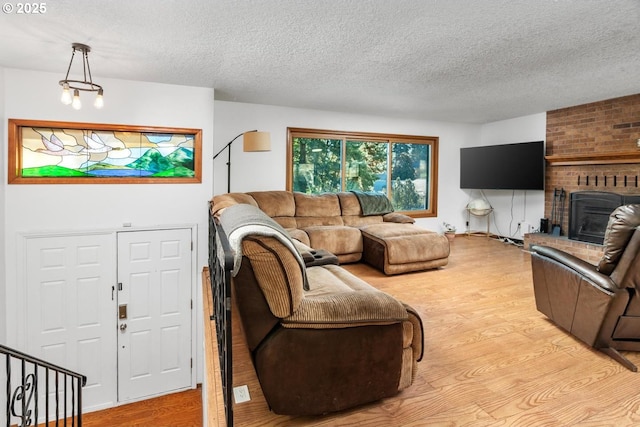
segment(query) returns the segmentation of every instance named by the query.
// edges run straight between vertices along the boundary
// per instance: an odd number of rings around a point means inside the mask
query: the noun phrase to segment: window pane
[[[388,153],[388,143],[357,141],[346,141],[346,155],[345,190],[373,191],[378,193],[387,194],[387,175]]]
[[[405,212],[414,217],[437,217],[437,179],[438,137],[359,132],[346,132],[317,129],[288,128],[287,190],[309,193],[337,192],[354,190],[385,194],[390,198],[396,210]]]
[[[429,209],[428,201],[429,199],[428,194],[431,177],[429,168],[430,160],[430,145],[426,144],[402,143],[394,143],[392,150],[392,194],[391,198],[395,209],[400,211],[417,210],[424,210]]]
[[[293,138],[293,191],[309,193],[340,192],[342,187],[341,177],[342,173],[341,150],[341,139],[302,138]]]

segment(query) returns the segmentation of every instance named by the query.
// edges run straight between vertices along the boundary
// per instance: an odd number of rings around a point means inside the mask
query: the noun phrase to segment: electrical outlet
[[[534,229],[534,227],[525,220],[522,220],[518,222],[518,230],[520,233],[522,237],[526,234],[532,233]]]
[[[242,403],[250,401],[250,397],[249,390],[247,385],[241,385],[243,386],[234,387],[233,389],[234,399],[236,404]]]

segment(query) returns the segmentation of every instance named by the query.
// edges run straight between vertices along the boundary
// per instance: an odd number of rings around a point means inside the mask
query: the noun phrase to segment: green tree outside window
[[[330,193],[353,190],[386,194],[391,200],[395,210],[409,213],[413,216],[436,216],[437,174],[437,137],[424,137],[299,129],[290,128],[288,145],[288,175],[287,189],[309,194]]]

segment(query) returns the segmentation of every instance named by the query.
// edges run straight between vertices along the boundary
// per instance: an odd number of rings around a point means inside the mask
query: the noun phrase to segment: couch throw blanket
[[[274,237],[284,244],[294,255],[300,266],[303,277],[304,289],[309,290],[305,264],[303,259],[286,230],[258,208],[254,206],[246,204],[237,204],[226,208],[222,212],[219,220],[227,236],[230,246],[234,253],[234,267],[232,272],[232,276],[236,276],[239,270],[242,259],[242,241],[246,236],[255,235]]]
[[[394,211],[393,207],[386,195],[372,192],[350,191],[355,194],[360,204],[363,216],[379,215],[383,215]]]

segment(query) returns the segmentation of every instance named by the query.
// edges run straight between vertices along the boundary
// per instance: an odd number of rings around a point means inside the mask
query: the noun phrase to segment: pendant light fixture
[[[103,96],[103,87],[93,82],[89,65],[88,54],[91,50],[90,46],[79,43],[72,43],[72,54],[68,69],[64,80],[58,81],[63,89],[61,98],[61,102],[66,105],[71,104],[73,108],[77,110],[81,108],[80,91],[93,92],[98,92],[93,105],[98,109],[103,107],[104,103]],[[77,80],[69,79],[69,74],[71,70],[76,51],[80,52],[82,56],[82,70],[83,80]]]

